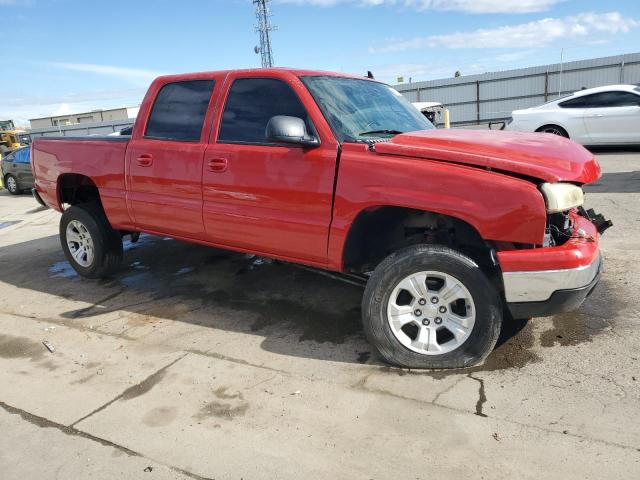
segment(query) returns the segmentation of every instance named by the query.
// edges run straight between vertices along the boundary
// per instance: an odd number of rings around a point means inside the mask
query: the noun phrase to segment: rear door
[[[297,77],[282,74],[280,78],[257,72],[230,75],[227,82],[229,89],[217,134],[213,135],[205,156],[203,180],[203,215],[208,239],[215,243],[321,265],[326,264],[328,235],[331,217],[334,178],[336,173],[337,143],[309,93]],[[313,148],[269,143],[265,137],[265,129],[269,120],[276,115],[294,116],[305,120],[308,130],[319,135],[321,146]]]
[[[591,143],[604,144],[635,143],[640,142],[640,96],[630,92],[620,91],[611,91],[594,94],[589,97],[585,114],[585,124]]]
[[[202,218],[202,191],[201,187],[203,159],[210,127],[212,97],[216,82],[214,78],[175,81],[153,86],[148,95],[156,94],[145,124],[135,131],[127,149],[126,160],[128,184],[127,194],[129,207],[138,227],[144,230],[190,238],[202,238],[204,230]]]

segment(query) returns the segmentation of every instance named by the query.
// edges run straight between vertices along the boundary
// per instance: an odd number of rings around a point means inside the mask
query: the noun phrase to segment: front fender
[[[341,158],[328,249],[329,267],[341,271],[345,241],[353,222],[362,211],[379,206],[395,206],[437,213],[460,219],[474,227],[483,239],[487,240],[542,245],[546,222],[546,210],[544,200],[535,183],[508,175],[479,168],[436,161],[412,158],[376,155],[360,144],[344,144]]]

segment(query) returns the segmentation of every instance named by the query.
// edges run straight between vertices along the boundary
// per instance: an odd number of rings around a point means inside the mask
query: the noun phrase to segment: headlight
[[[540,187],[545,200],[548,213],[556,213],[565,211],[575,207],[581,206],[584,202],[584,194],[581,188],[575,185],[567,183],[545,183]]]

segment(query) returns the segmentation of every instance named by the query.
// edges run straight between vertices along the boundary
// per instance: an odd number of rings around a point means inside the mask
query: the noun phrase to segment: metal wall
[[[401,84],[394,87],[412,102],[425,101],[441,102],[449,109],[452,124],[479,124],[508,118],[513,110],[536,106],[577,90],[612,84],[640,84],[640,53],[629,54],[578,61],[534,67],[453,78]]]
[[[107,135],[118,131],[133,124],[136,119],[122,119],[100,122],[75,124],[67,125],[63,125],[59,127],[54,127],[38,128],[32,129],[27,132],[32,139],[44,136],[78,136],[101,135]]]

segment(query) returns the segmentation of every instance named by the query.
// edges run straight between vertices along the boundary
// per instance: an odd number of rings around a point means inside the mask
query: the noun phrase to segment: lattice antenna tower
[[[252,0],[255,7],[255,12],[257,23],[255,30],[259,35],[260,44],[254,48],[255,53],[261,55],[261,63],[263,68],[269,68],[273,66],[273,54],[270,36],[270,32],[277,30],[276,26],[272,25],[270,20],[271,14],[268,6],[271,0]]]

